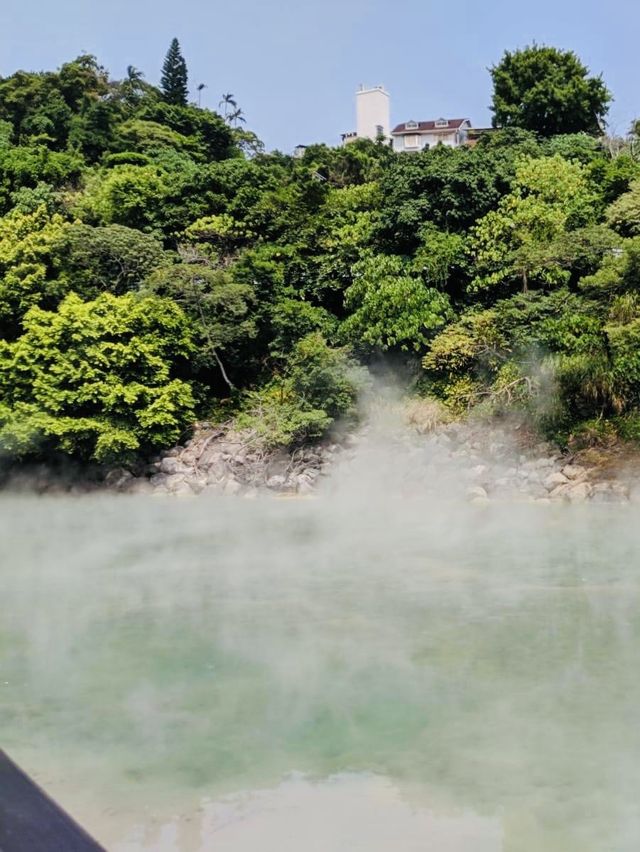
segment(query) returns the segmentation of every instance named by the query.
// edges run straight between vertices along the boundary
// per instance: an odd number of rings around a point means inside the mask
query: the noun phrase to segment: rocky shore
[[[546,442],[537,441],[521,427],[474,422],[453,422],[426,431],[405,424],[381,431],[376,421],[336,442],[327,442],[290,451],[265,452],[244,434],[203,425],[185,445],[173,449],[151,463],[142,476],[135,477],[125,469],[112,470],[106,477],[106,486],[120,491],[185,496],[211,490],[224,494],[252,497],[261,492],[306,496],[339,473],[343,480],[384,466],[387,486],[408,494],[439,492],[477,502],[498,501],[572,502],[622,502],[630,500],[634,488],[619,475],[605,476],[601,465],[593,465]]]
[[[423,425],[401,417],[391,426],[373,418],[355,432],[339,439],[291,450],[267,451],[248,434],[200,423],[189,441],[160,455],[143,468],[132,470],[122,467],[90,473],[69,469],[54,474],[44,466],[14,470],[5,477],[5,488],[42,493],[85,493],[104,489],[121,493],[178,496],[192,496],[207,492],[250,498],[262,493],[308,496],[333,483],[364,480],[378,470],[379,481],[376,486],[411,495],[444,495],[477,503],[519,501],[544,503],[625,502],[640,496],[633,484],[636,477],[626,476],[623,468],[592,461],[587,454],[567,454],[548,443],[539,441],[520,425],[469,421]]]
[[[202,424],[196,430],[193,437],[184,445],[173,448],[151,463],[139,478],[123,467],[108,472],[105,483],[110,488],[131,493],[149,492],[157,494],[189,495],[211,490],[228,495],[256,496],[260,491],[268,491],[307,494],[313,490],[317,481],[341,451],[341,447],[334,443],[303,447],[290,451],[267,451],[254,441],[250,435]]]

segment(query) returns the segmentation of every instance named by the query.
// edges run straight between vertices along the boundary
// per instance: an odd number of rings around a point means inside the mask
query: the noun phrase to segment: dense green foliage
[[[494,127],[517,127],[538,132],[544,136],[583,132],[596,135],[602,132],[611,95],[600,77],[588,77],[588,70],[573,52],[535,44],[525,49],[505,53],[500,63],[491,69],[494,87],[493,108]]]
[[[609,103],[603,84],[590,78],[575,56],[539,47],[508,55],[494,71],[497,130],[469,146],[395,155],[385,143],[361,140],[339,149],[311,145],[301,158],[263,151],[257,137],[215,113],[187,103],[186,70],[176,44],[167,60],[162,90],[151,85],[131,66],[124,80],[114,81],[91,56],[82,56],[52,73],[19,72],[0,81],[0,447],[14,456],[45,456],[56,451],[101,462],[147,454],[178,439],[195,419],[224,410],[268,446],[319,438],[335,422],[354,413],[357,381],[354,357],[365,362],[386,353],[422,371],[421,384],[459,413],[478,405],[495,412],[515,405],[528,410],[547,431],[564,439],[596,421],[625,435],[640,434],[640,172],[635,138],[612,141],[593,137]],[[510,111],[505,85],[516,95],[523,80],[535,81],[521,114]],[[568,89],[591,111],[585,122]]]
[[[187,319],[178,306],[167,300],[105,294],[88,303],[72,292],[52,312],[32,307],[23,318],[23,335],[13,343],[2,343],[0,350],[0,416],[2,445],[17,454],[46,453],[58,450],[83,458],[107,461],[169,444],[181,437],[181,425],[193,416],[194,400],[191,385],[178,377],[180,363],[193,353],[192,333]]]

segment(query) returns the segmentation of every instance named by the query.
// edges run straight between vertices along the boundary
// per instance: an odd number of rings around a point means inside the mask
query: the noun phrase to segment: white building
[[[356,93],[356,131],[342,134],[344,144],[363,138],[375,141],[381,137],[390,138],[390,96],[383,86],[377,86],[369,89],[362,85]]]
[[[400,152],[404,151],[415,152],[433,147],[440,143],[450,147],[458,147],[466,143],[471,125],[469,119],[450,119],[440,118],[435,120],[425,121],[410,121],[397,125],[391,132],[392,144],[394,151]]]
[[[400,152],[404,151],[415,152],[433,147],[440,143],[450,147],[457,147],[467,143],[471,125],[469,119],[447,119],[443,118],[427,121],[410,121],[397,125],[392,131],[390,123],[390,96],[383,86],[368,88],[361,85],[356,94],[356,130],[342,134],[342,140],[345,145],[363,137],[374,141],[383,137],[390,141],[394,151]]]

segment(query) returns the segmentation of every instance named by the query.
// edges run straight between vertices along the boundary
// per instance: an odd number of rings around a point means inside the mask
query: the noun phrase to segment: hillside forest
[[[415,393],[438,399],[454,417],[474,411],[500,416],[517,409],[561,445],[640,437],[640,145],[634,127],[624,139],[606,135],[605,118],[612,94],[572,53],[537,45],[506,53],[493,69],[493,127],[459,149],[438,146],[420,153],[394,154],[385,140],[360,140],[342,147],[310,144],[299,157],[264,149],[231,93],[223,96],[216,112],[189,101],[188,66],[174,39],[157,88],[133,65],[122,80],[113,80],[94,56],[82,55],[51,72],[20,71],[0,80],[0,452],[11,460],[63,457],[109,464],[144,458],[183,439],[197,420],[232,422],[253,431],[266,446],[289,446],[323,437],[335,421],[352,415],[365,366],[386,359],[407,369]]]

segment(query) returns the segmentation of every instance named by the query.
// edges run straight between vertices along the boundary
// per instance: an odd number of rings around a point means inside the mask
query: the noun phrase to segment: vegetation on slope
[[[507,54],[495,69],[494,130],[472,147],[434,149],[418,154],[394,154],[387,145],[360,140],[342,148],[311,145],[301,159],[264,151],[230,94],[222,97],[223,116],[188,102],[186,64],[175,40],[165,60],[161,88],[152,87],[132,65],[124,80],[114,81],[92,56],[81,56],[53,72],[18,72],[0,81],[0,448],[13,457],[45,457],[56,453],[109,462],[159,450],[177,440],[194,420],[220,409],[220,401],[268,444],[287,444],[320,437],[335,421],[355,410],[355,364],[388,352],[422,370],[421,386],[459,413],[479,405],[494,411],[522,406],[553,436],[610,434],[640,435],[640,167],[636,137],[609,140],[600,130],[611,95],[574,55],[538,46]]]

